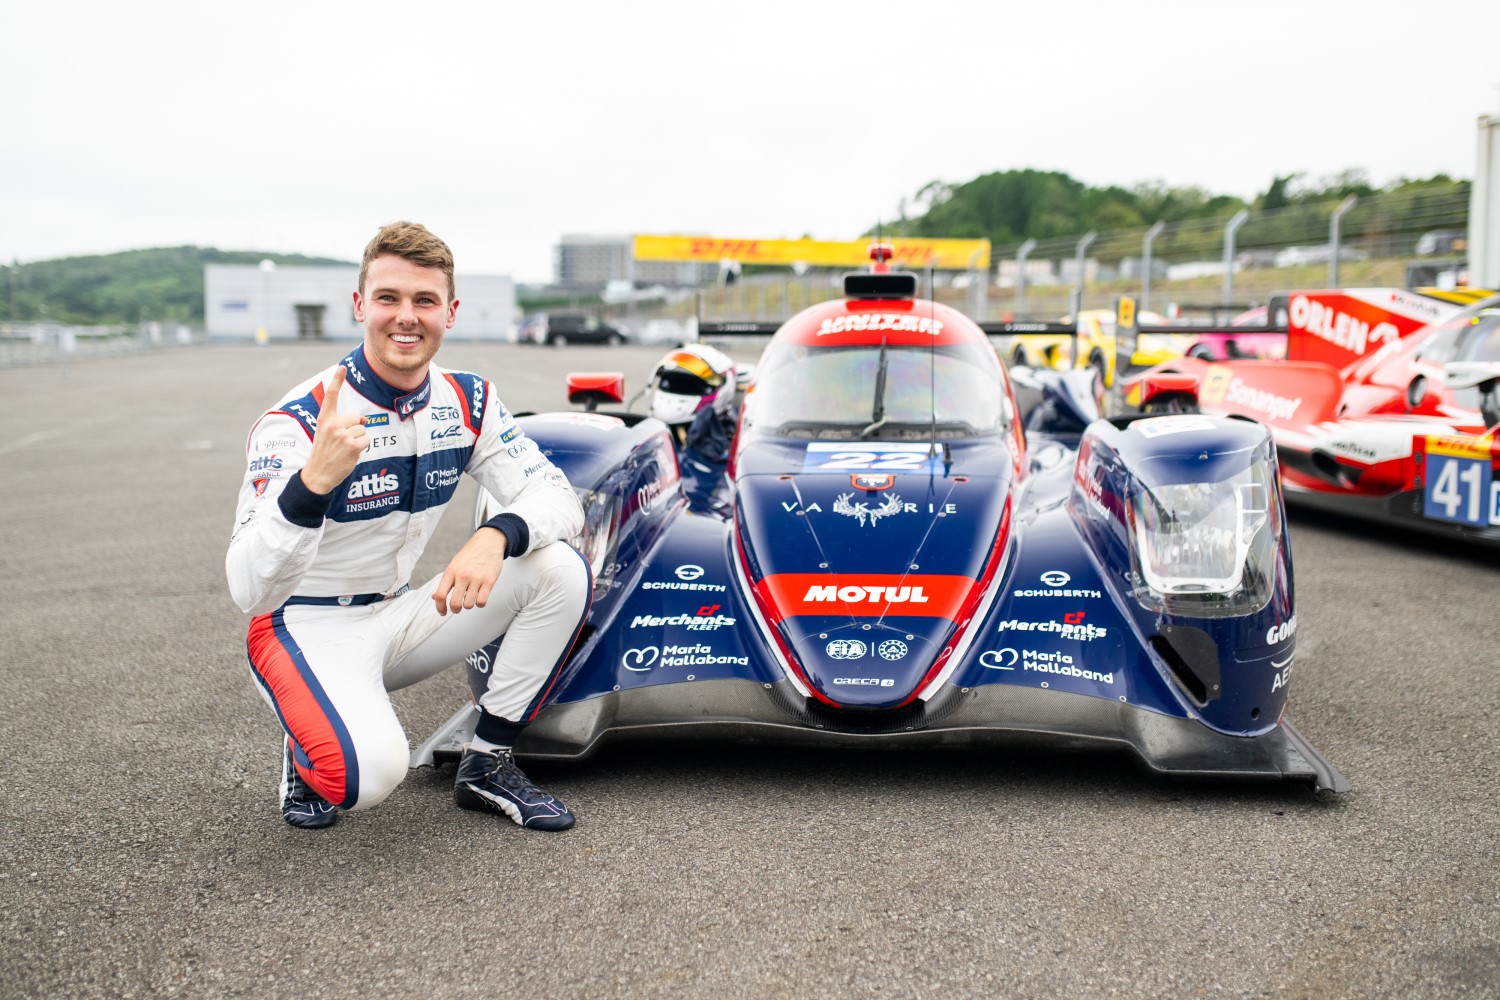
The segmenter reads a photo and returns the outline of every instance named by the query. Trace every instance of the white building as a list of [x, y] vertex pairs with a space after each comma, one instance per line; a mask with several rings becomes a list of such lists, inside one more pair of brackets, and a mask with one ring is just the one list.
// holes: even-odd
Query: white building
[[[320, 338], [353, 340], [362, 337], [363, 329], [354, 318], [352, 294], [358, 286], [357, 266], [297, 266], [209, 265], [204, 266], [206, 331], [210, 339], [252, 339], [261, 328], [273, 339]], [[460, 302], [456, 323], [447, 336], [457, 339], [490, 340], [513, 340], [516, 317], [516, 290], [510, 276], [455, 274], [456, 295]]]

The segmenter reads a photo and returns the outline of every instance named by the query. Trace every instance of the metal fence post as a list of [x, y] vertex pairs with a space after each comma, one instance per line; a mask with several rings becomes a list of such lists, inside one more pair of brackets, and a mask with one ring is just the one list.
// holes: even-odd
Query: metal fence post
[[1237, 231], [1249, 217], [1249, 212], [1243, 209], [1232, 217], [1225, 229], [1224, 248], [1224, 291], [1223, 304], [1228, 305], [1232, 304], [1233, 286], [1233, 264], [1235, 253], [1235, 235]]
[[968, 310], [970, 317], [982, 323], [986, 319], [987, 301], [988, 267], [981, 271], [977, 265], [981, 251], [976, 251], [968, 260], [967, 276], [969, 280], [968, 297]]
[[1088, 247], [1093, 243], [1097, 236], [1097, 232], [1089, 231], [1079, 241], [1076, 248], [1077, 281], [1074, 295], [1073, 312], [1075, 323], [1079, 312], [1081, 312], [1085, 285], [1085, 257]]
[[1330, 226], [1330, 246], [1331, 252], [1329, 278], [1329, 288], [1340, 288], [1339, 269], [1339, 262], [1341, 247], [1341, 240], [1340, 227], [1342, 217], [1353, 208], [1357, 201], [1357, 197], [1351, 195], [1340, 204], [1331, 215]]
[[1150, 306], [1151, 287], [1153, 274], [1152, 269], [1153, 260], [1152, 253], [1152, 246], [1155, 239], [1164, 230], [1165, 222], [1157, 221], [1146, 232], [1143, 244], [1143, 268], [1142, 293], [1140, 306], [1141, 310], [1149, 310]]
[[1495, 288], [1500, 285], [1500, 115], [1479, 115], [1478, 122], [1475, 176], [1471, 188], [1466, 231], [1471, 284], [1480, 288]]
[[1015, 318], [1019, 320], [1026, 318], [1025, 303], [1026, 273], [1026, 265], [1028, 256], [1037, 244], [1037, 239], [1028, 239], [1022, 243], [1018, 250], [1016, 259], [1018, 267], [1016, 290], [1016, 299]]

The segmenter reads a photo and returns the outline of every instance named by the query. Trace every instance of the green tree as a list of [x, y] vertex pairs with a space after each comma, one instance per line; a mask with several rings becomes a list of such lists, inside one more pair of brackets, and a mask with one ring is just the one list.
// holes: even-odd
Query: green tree
[[254, 264], [267, 258], [281, 265], [353, 265], [346, 261], [300, 255], [214, 249], [185, 246], [66, 258], [12, 265], [4, 289], [15, 288], [4, 317], [23, 321], [40, 319], [81, 324], [128, 323], [152, 320], [202, 325], [204, 315], [204, 264]]

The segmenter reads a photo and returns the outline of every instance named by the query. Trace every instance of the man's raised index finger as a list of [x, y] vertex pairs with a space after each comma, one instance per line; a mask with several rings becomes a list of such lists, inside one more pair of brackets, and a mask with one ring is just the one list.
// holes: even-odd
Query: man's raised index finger
[[334, 371], [331, 383], [325, 391], [324, 398], [320, 408], [330, 413], [336, 413], [340, 390], [346, 379], [346, 369], [341, 363]]

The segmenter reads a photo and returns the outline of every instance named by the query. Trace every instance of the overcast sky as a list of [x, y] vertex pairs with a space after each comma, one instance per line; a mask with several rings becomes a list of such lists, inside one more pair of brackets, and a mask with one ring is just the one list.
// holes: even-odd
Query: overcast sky
[[853, 239], [932, 179], [961, 183], [986, 172], [1028, 168], [1063, 171], [1093, 186], [1161, 182], [1253, 198], [1278, 174], [1302, 172], [1312, 179], [1361, 168], [1377, 186], [1400, 176], [1474, 176], [1477, 116], [1500, 113], [1500, 0], [1454, 0], [1426, 7], [1383, 0], [1180, 0], [1063, 3], [655, 2], [471, 4], [258, 0], [254, 3], [10, 1], [0, 6], [4, 108], [0, 129], [0, 262], [185, 244], [355, 258], [379, 224], [404, 217], [425, 223], [453, 246], [461, 273], [506, 273], [526, 282], [550, 278], [552, 247], [563, 233], [702, 233], [728, 237]]

